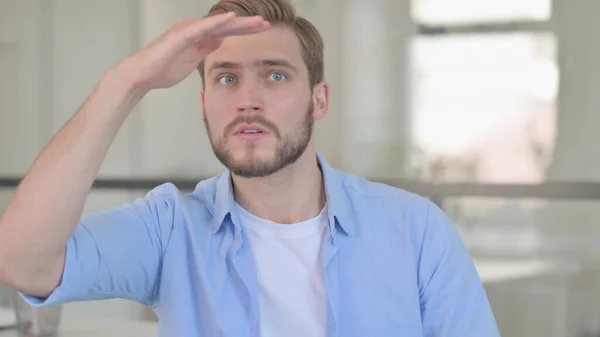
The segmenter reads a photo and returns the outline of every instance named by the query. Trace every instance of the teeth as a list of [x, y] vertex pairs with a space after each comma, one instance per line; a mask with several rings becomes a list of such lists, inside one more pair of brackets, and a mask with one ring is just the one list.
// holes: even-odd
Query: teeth
[[246, 131], [242, 131], [242, 133], [247, 134], [252, 134], [261, 133], [261, 131], [257, 130], [244, 130]]

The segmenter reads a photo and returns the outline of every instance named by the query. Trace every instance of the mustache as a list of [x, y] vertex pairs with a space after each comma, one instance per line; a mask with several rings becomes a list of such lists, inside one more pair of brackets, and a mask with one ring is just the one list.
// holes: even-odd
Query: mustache
[[244, 124], [256, 124], [264, 128], [274, 134], [278, 139], [281, 138], [280, 133], [277, 127], [273, 122], [269, 121], [261, 115], [244, 115], [236, 117], [232, 122], [227, 125], [224, 131], [225, 136], [231, 135], [239, 125]]

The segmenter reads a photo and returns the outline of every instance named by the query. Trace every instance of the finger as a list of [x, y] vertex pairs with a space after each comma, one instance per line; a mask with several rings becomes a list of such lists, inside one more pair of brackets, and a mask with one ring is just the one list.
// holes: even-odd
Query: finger
[[206, 30], [210, 30], [220, 26], [236, 18], [236, 12], [225, 12], [227, 13], [218, 14], [200, 19], [196, 21], [198, 28]]
[[228, 36], [253, 34], [261, 32], [267, 30], [271, 26], [269, 22], [265, 21], [262, 18], [254, 20], [242, 21], [235, 20], [230, 22], [215, 29], [210, 32], [211, 37], [219, 38], [223, 38]]
[[179, 25], [180, 25], [179, 33], [189, 39], [192, 39], [207, 32], [215, 29], [221, 26], [226, 24], [236, 18], [236, 14], [232, 12], [225, 13], [198, 19], [187, 19], [180, 21]]
[[194, 41], [199, 42], [205, 39], [216, 38], [234, 35], [248, 34], [255, 33], [265, 30], [270, 27], [269, 23], [259, 16], [254, 16], [252, 17], [237, 17], [233, 20], [225, 21], [209, 26], [204, 26], [198, 29], [194, 33]]
[[199, 19], [193, 19], [183, 20], [182, 24], [184, 33], [190, 36], [199, 36], [208, 33], [233, 21], [257, 21], [263, 19], [259, 17], [237, 17], [234, 12], [227, 12], [229, 13], [219, 14]]

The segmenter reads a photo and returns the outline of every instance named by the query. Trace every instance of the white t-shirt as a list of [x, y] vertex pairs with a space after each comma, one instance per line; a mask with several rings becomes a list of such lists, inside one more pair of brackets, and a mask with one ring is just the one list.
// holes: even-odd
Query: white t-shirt
[[240, 219], [247, 231], [257, 264], [257, 273], [259, 289], [259, 303], [262, 337], [315, 337], [326, 336], [326, 327], [327, 303], [321, 259], [321, 247], [328, 223], [326, 206], [317, 217], [295, 224], [280, 224], [256, 217], [238, 205]]

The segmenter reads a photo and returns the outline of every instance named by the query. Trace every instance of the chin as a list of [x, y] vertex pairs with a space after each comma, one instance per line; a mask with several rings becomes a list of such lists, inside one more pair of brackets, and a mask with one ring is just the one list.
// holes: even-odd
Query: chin
[[255, 144], [249, 144], [247, 145], [238, 147], [238, 148], [229, 150], [233, 159], [237, 161], [260, 160], [272, 160], [275, 155], [274, 149], [268, 149], [264, 146], [262, 146]]

